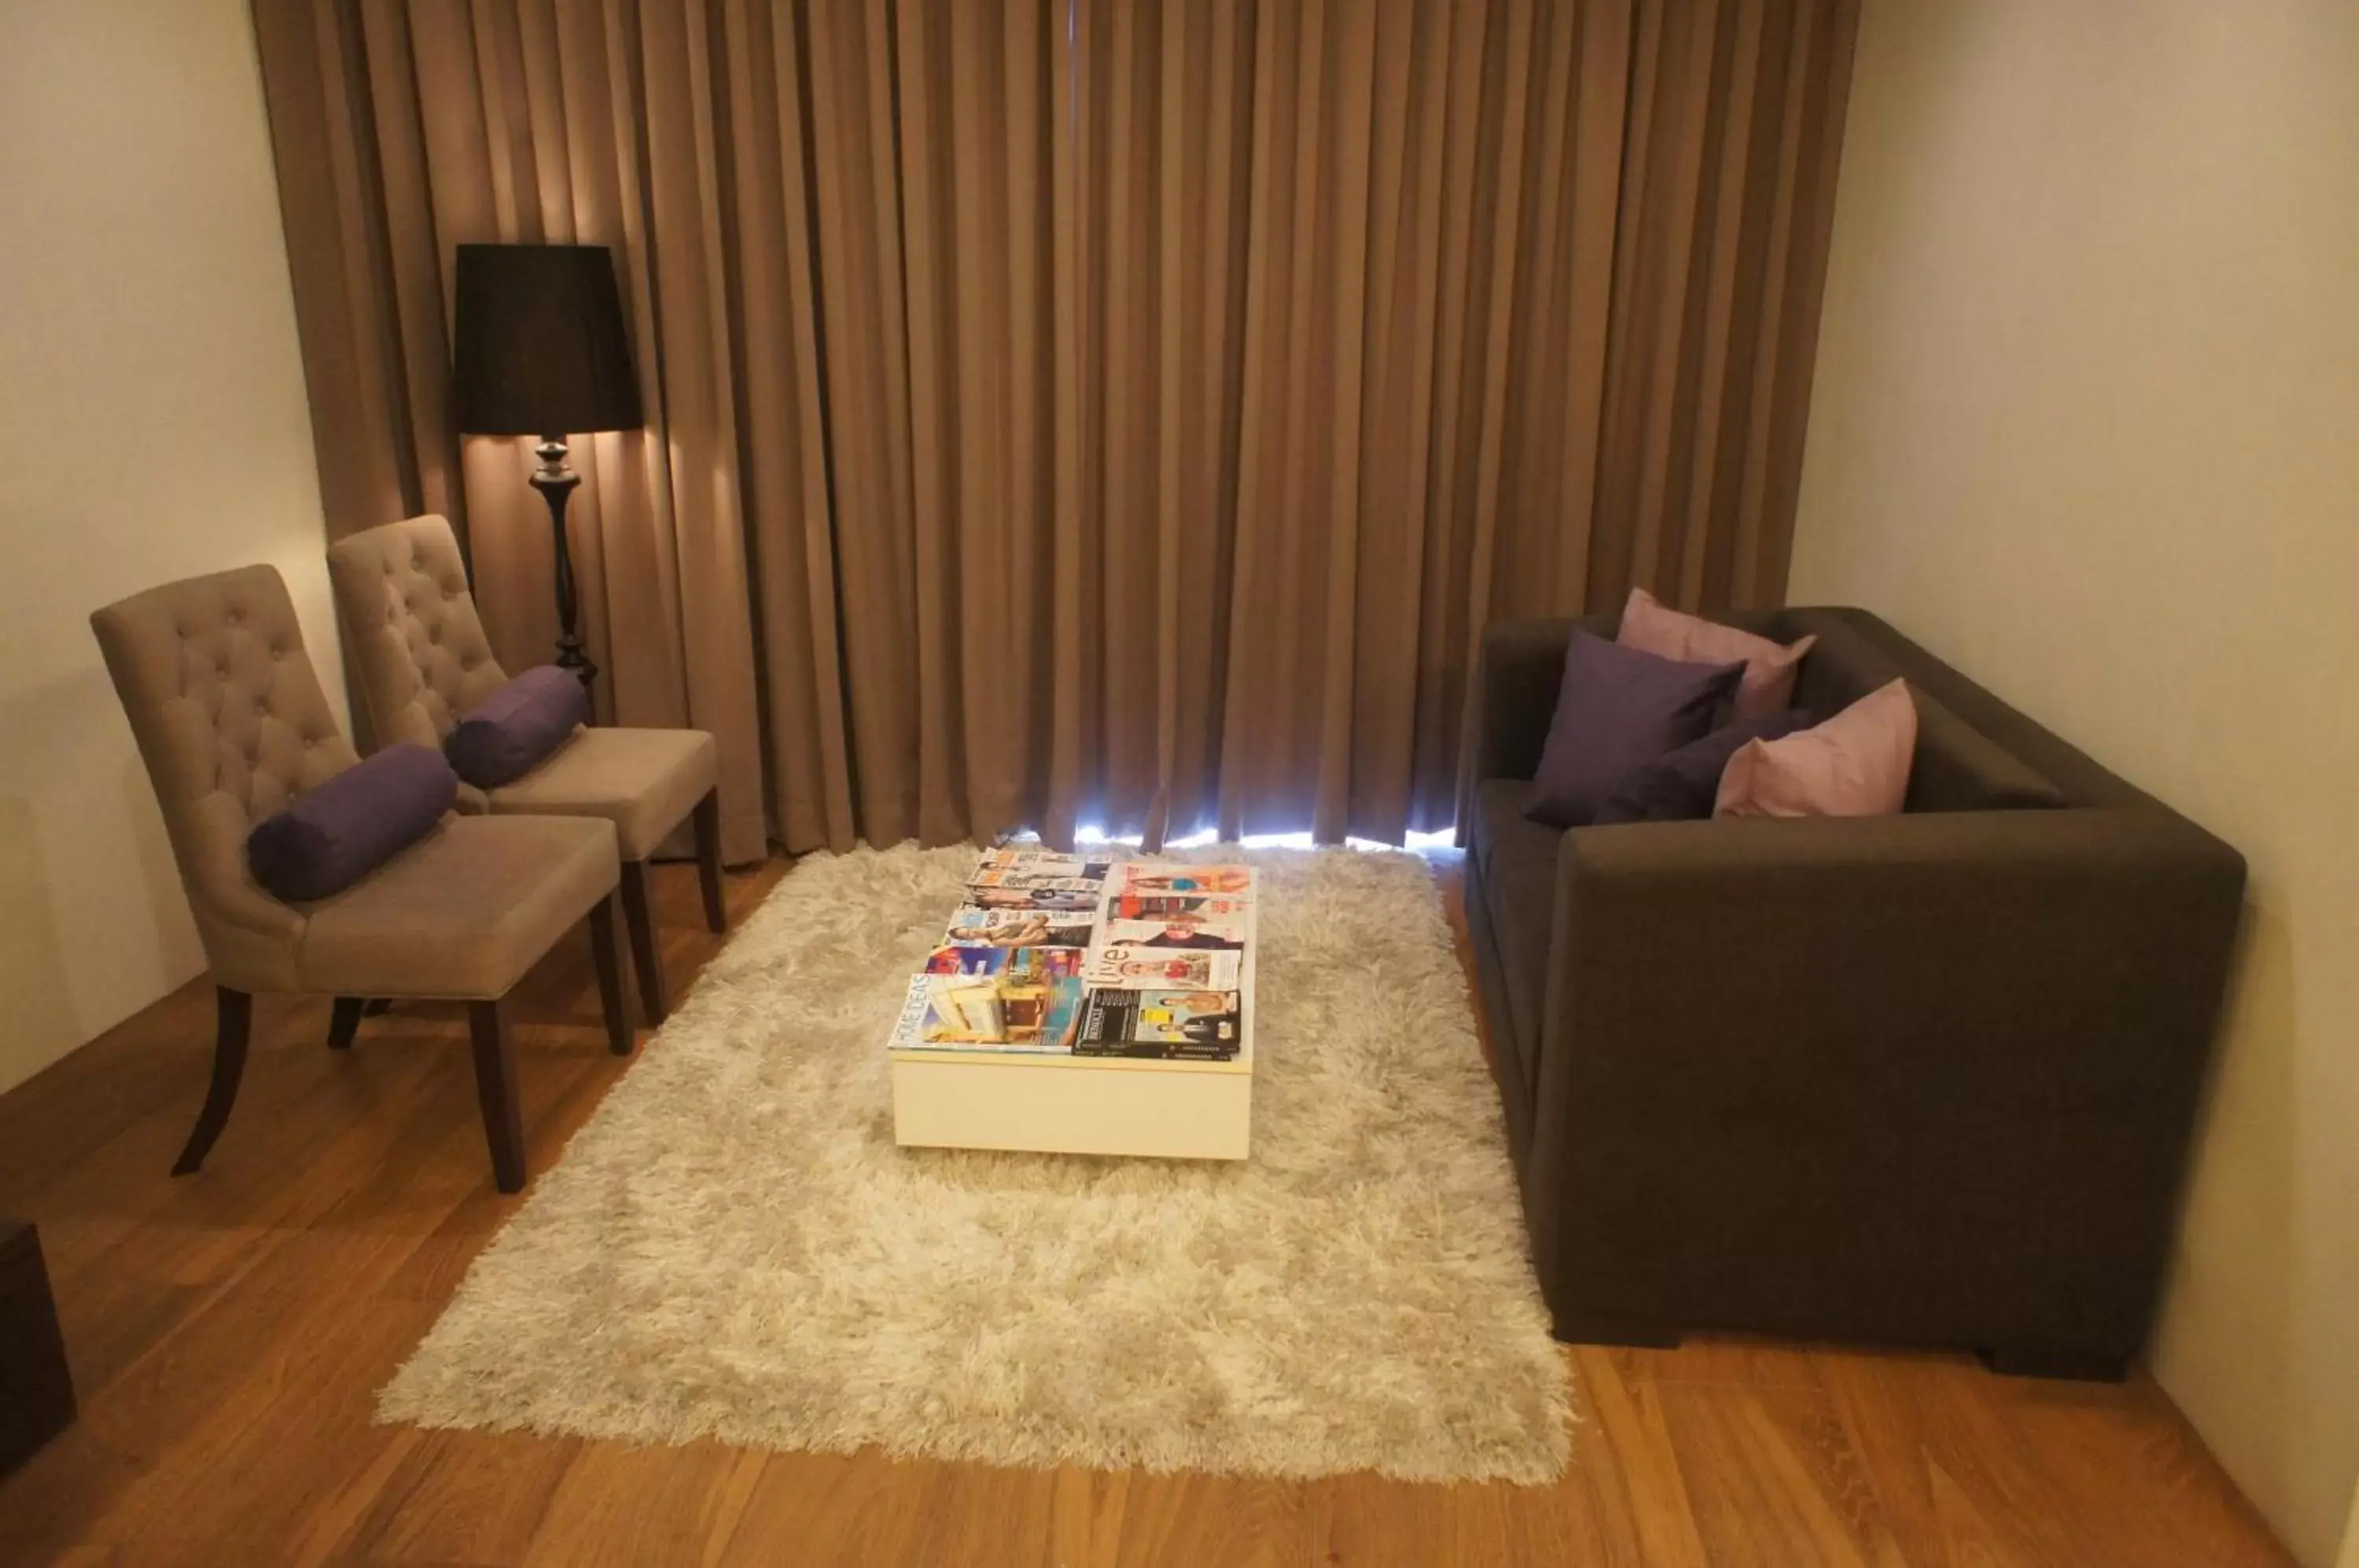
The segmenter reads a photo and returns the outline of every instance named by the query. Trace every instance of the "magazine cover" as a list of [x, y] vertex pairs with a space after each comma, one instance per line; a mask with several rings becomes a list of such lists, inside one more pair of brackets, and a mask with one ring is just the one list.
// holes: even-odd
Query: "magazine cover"
[[1052, 979], [1077, 975], [1082, 969], [1085, 951], [1079, 947], [1028, 946], [1017, 948], [948, 945], [936, 949], [929, 956], [923, 969], [929, 975], [998, 975], [1015, 983], [1041, 984]]
[[1113, 870], [1111, 862], [1065, 859], [1053, 861], [1040, 860], [1003, 865], [984, 862], [968, 878], [969, 887], [1027, 887], [1057, 888], [1102, 887]]
[[972, 903], [987, 910], [1003, 911], [1010, 910], [1091, 916], [1096, 914], [1102, 895], [1098, 886], [1093, 884], [1077, 889], [1014, 887], [995, 886], [971, 886], [967, 893]]
[[1233, 1057], [1240, 1044], [1239, 996], [1235, 992], [1161, 989], [1132, 990], [1107, 987], [1089, 990], [1082, 1004], [1076, 1049], [1136, 1043], [1182, 1044], [1223, 1048]]
[[1065, 912], [1030, 909], [991, 909], [969, 904], [952, 916], [945, 939], [949, 944], [999, 947], [1049, 946], [1088, 947], [1093, 942], [1098, 926], [1093, 919]]
[[1184, 893], [1145, 893], [1123, 886], [1110, 895], [1106, 903], [1109, 915], [1119, 920], [1169, 921], [1176, 917], [1197, 916], [1205, 920], [1233, 920], [1241, 931], [1248, 900], [1234, 896], [1216, 897]]
[[1245, 895], [1251, 890], [1253, 874], [1249, 867], [1234, 866], [1196, 866], [1136, 862], [1123, 866], [1123, 891], [1147, 897], [1168, 895]]
[[[1105, 922], [1103, 939], [1110, 945], [1152, 946], [1160, 948], [1240, 951], [1245, 945], [1246, 921], [1241, 914], [1207, 915], [1185, 909], [1161, 918], [1123, 919], [1118, 914]], [[1202, 899], [1199, 903], [1227, 902], [1223, 900]]]
[[1195, 951], [1110, 943], [1092, 953], [1082, 973], [1085, 985], [1133, 990], [1174, 989], [1232, 992], [1238, 990], [1241, 954], [1233, 951]]
[[1127, 1040], [1095, 1042], [1076, 1039], [1069, 1054], [1075, 1057], [1147, 1059], [1169, 1061], [1231, 1062], [1237, 1058], [1240, 1048], [1236, 1042], [1204, 1044], [1191, 1041]]
[[970, 881], [982, 881], [989, 877], [1018, 873], [1055, 877], [1088, 877], [1102, 882], [1111, 872], [1113, 862], [1110, 856], [1096, 856], [1059, 851], [1039, 845], [1006, 845], [984, 851]]
[[1064, 1054], [1070, 1051], [1072, 1033], [1083, 993], [1078, 979], [1062, 975], [1041, 983], [1022, 982], [1004, 975], [919, 975], [912, 977], [903, 1014], [890, 1042], [895, 1047], [924, 1049], [972, 1049], [1038, 1054]]

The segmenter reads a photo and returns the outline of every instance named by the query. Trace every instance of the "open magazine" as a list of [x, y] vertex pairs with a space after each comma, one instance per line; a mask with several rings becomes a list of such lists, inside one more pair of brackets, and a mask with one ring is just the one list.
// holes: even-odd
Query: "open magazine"
[[1077, 1053], [1121, 1055], [1199, 1055], [1210, 1059], [1233, 1059], [1242, 1045], [1240, 999], [1234, 991], [1163, 990], [1128, 990], [1090, 989], [1082, 1005], [1074, 1049]]
[[950, 944], [999, 947], [1049, 946], [1087, 948], [1101, 929], [1093, 911], [1061, 911], [1024, 909], [994, 909], [970, 904], [953, 914], [945, 939]]
[[1001, 975], [923, 975], [912, 976], [903, 1010], [890, 1041], [891, 1047], [938, 1050], [969, 1049], [996, 1052], [1061, 1054], [1071, 1052], [1072, 1033], [1083, 993], [1078, 979], [1067, 975], [1038, 984]]
[[1227, 1061], [1242, 1052], [1256, 877], [1250, 868], [1234, 865], [1125, 862], [1020, 844], [986, 850], [967, 879], [967, 898], [909, 985], [889, 1044], [893, 1049]]
[[1233, 951], [1201, 951], [1108, 943], [1090, 952], [1081, 975], [1088, 986], [1124, 989], [1183, 989], [1236, 991], [1242, 955]]

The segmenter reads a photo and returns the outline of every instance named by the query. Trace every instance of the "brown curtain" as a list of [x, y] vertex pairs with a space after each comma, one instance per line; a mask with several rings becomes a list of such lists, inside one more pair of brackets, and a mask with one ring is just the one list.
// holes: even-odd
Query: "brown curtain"
[[721, 737], [729, 855], [1034, 827], [1059, 840], [1082, 823], [1172, 837], [1202, 827], [1390, 838], [1450, 822], [1472, 652], [1486, 619], [1609, 607], [1635, 583], [1690, 607], [1768, 604], [1781, 594], [1856, 0], [255, 0], [332, 534], [430, 509], [460, 522], [502, 659], [540, 662], [553, 636], [547, 532], [523, 442], [456, 438], [446, 410], [448, 277], [457, 242], [569, 240], [612, 245], [629, 302], [650, 428], [577, 442], [576, 543], [603, 704], [620, 723], [699, 724]]

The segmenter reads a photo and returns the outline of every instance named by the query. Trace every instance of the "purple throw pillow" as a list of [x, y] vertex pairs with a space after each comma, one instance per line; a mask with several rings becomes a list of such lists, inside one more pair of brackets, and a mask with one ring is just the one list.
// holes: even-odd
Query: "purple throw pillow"
[[1733, 722], [1627, 773], [1613, 786], [1593, 820], [1593, 825], [1625, 822], [1701, 820], [1711, 818], [1722, 773], [1735, 752], [1752, 739], [1773, 740], [1810, 726], [1812, 717], [1801, 710], [1784, 710]]
[[481, 789], [494, 789], [520, 779], [567, 741], [589, 717], [588, 691], [571, 671], [550, 665], [538, 667], [508, 680], [461, 719], [444, 740], [445, 752], [460, 778]]
[[1565, 828], [1591, 822], [1611, 789], [1629, 772], [1705, 735], [1716, 710], [1732, 697], [1746, 668], [1742, 662], [1716, 666], [1677, 661], [1575, 631], [1568, 649], [1558, 701], [1526, 812], [1530, 819]]
[[432, 830], [455, 800], [458, 781], [446, 759], [426, 746], [399, 743], [334, 775], [251, 830], [246, 845], [247, 866], [257, 882], [275, 897], [290, 903], [318, 899], [343, 890]]

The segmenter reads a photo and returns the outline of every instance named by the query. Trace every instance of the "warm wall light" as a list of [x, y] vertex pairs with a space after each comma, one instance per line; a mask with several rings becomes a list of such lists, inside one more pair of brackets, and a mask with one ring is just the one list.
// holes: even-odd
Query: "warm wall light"
[[540, 468], [530, 478], [549, 505], [554, 538], [556, 593], [560, 631], [557, 662], [589, 685], [596, 674], [576, 630], [577, 601], [565, 514], [579, 476], [568, 464], [567, 435], [642, 428], [644, 420], [610, 252], [604, 246], [549, 245], [462, 245], [457, 247], [453, 387], [457, 427], [462, 433], [539, 436]]

